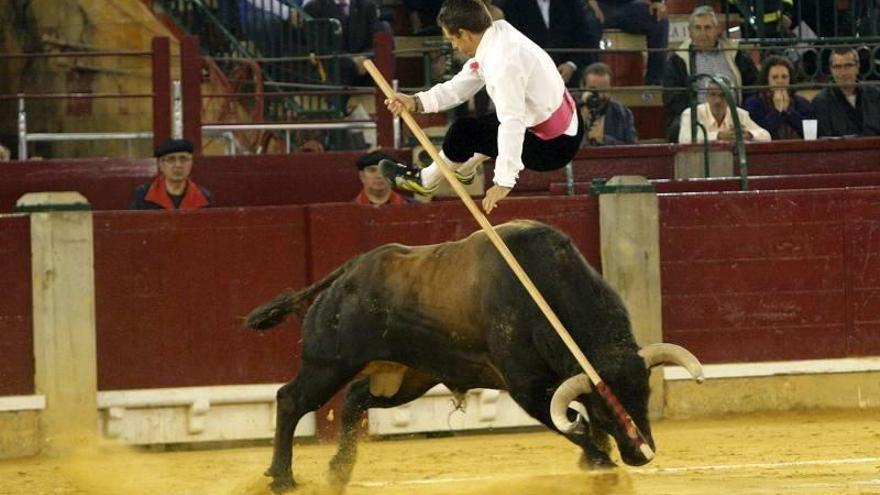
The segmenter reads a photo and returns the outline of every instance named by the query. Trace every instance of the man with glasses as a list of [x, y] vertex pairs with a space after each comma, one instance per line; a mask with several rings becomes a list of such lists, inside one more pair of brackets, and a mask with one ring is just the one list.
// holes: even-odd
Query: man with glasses
[[835, 86], [824, 88], [813, 100], [818, 122], [818, 136], [869, 136], [880, 135], [880, 90], [873, 86], [860, 85], [858, 80], [859, 68], [859, 56], [854, 48], [838, 48], [833, 51], [828, 60]]
[[193, 159], [193, 146], [187, 139], [170, 139], [155, 149], [159, 173], [153, 180], [139, 186], [133, 193], [130, 208], [135, 210], [162, 209], [172, 210], [177, 209], [194, 209], [211, 206], [213, 202], [213, 197], [209, 191], [195, 184], [189, 177], [192, 169]]

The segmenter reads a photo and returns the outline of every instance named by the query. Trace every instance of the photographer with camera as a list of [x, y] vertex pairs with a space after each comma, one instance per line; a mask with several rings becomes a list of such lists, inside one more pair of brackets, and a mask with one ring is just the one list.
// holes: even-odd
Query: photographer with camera
[[601, 90], [611, 88], [612, 73], [610, 67], [603, 63], [599, 62], [589, 65], [585, 70], [581, 100], [581, 113], [586, 131], [581, 147], [637, 144], [638, 138], [634, 123], [633, 113], [623, 104], [611, 99], [608, 93]]

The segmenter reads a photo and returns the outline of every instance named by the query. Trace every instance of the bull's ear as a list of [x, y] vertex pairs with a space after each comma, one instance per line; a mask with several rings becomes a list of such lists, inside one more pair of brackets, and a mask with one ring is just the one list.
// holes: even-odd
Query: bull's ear
[[699, 384], [706, 379], [700, 362], [692, 353], [683, 347], [674, 344], [664, 343], [648, 345], [639, 350], [639, 354], [643, 359], [648, 369], [661, 364], [668, 364], [683, 366]]

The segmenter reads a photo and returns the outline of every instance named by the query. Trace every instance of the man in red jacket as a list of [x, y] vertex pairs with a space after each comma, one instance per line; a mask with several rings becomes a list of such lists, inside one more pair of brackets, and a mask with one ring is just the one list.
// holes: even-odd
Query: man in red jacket
[[389, 204], [404, 204], [414, 202], [411, 198], [398, 193], [392, 190], [390, 182], [384, 177], [379, 169], [379, 161], [392, 158], [381, 151], [375, 150], [359, 158], [356, 162], [360, 179], [363, 185], [361, 192], [355, 197], [354, 202], [360, 205], [373, 206], [377, 207]]
[[189, 177], [192, 169], [193, 159], [193, 146], [187, 139], [169, 139], [155, 150], [158, 166], [159, 174], [151, 181], [141, 185], [134, 191], [130, 208], [139, 210], [148, 209], [194, 209], [211, 206], [213, 202], [213, 198], [210, 192], [196, 184]]

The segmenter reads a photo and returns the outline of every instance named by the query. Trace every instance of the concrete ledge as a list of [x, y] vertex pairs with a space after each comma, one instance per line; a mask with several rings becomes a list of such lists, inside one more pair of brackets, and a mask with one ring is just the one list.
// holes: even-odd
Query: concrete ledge
[[21, 410], [8, 412], [0, 412], [0, 459], [14, 458], [35, 455], [41, 452], [43, 443], [42, 439], [43, 435], [40, 426], [40, 412], [35, 410]]
[[[787, 361], [704, 365], [705, 379], [758, 377], [799, 374], [826, 374], [867, 372], [880, 371], [880, 357], [866, 357], [860, 358], [823, 359], [811, 360]], [[682, 380], [691, 380], [690, 376], [684, 368], [676, 366], [667, 366], [664, 370], [664, 376], [667, 381]]]
[[[387, 435], [475, 430], [540, 426], [540, 423], [523, 411], [512, 399], [507, 392], [487, 389], [473, 389], [463, 396], [456, 397], [446, 386], [438, 385], [427, 392], [423, 397], [404, 405], [388, 409], [370, 409], [368, 413], [369, 434], [374, 435]], [[456, 405], [460, 400], [462, 407], [457, 410]]]
[[741, 378], [709, 378], [701, 385], [688, 381], [667, 381], [665, 387], [665, 416], [672, 418], [681, 418], [736, 413], [827, 408], [839, 408], [880, 409], [880, 370], [849, 373], [780, 374], [765, 376], [752, 376]]
[[[239, 385], [107, 391], [98, 392], [99, 428], [104, 437], [118, 439], [124, 443], [141, 445], [156, 444], [187, 443], [270, 438], [274, 436], [275, 424], [275, 394], [282, 384], [260, 384], [256, 385]], [[305, 416], [297, 428], [295, 436], [314, 436], [316, 428], [313, 413]]]
[[6, 396], [0, 397], [0, 412], [42, 410], [46, 408], [46, 398], [42, 395], [30, 395], [26, 396]]

